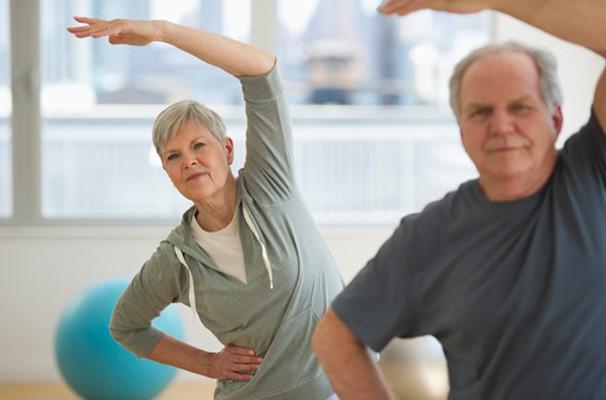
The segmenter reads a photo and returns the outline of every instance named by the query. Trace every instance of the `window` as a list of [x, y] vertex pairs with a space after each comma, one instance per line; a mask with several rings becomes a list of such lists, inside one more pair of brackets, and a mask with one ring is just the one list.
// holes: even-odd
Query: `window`
[[[302, 191], [319, 221], [333, 223], [390, 223], [403, 214], [418, 210], [431, 201], [456, 188], [456, 184], [477, 174], [461, 147], [456, 127], [448, 109], [448, 79], [456, 62], [472, 49], [489, 41], [489, 13], [464, 16], [422, 11], [403, 17], [384, 17], [376, 12], [377, 0], [310, 1], [293, 3], [287, 0], [280, 0], [278, 18], [278, 55], [287, 84], [291, 103], [312, 108], [322, 106], [324, 110], [340, 110], [341, 122], [335, 123], [320, 119], [308, 124], [298, 122], [295, 131], [302, 145], [296, 149]], [[314, 114], [327, 114], [318, 110]]]
[[[8, 30], [8, 13], [0, 14], [0, 62], [0, 218], [12, 215], [17, 224], [132, 220], [151, 221], [177, 218], [190, 203], [178, 194], [161, 168], [151, 142], [152, 119], [169, 103], [189, 97], [205, 103], [223, 115], [229, 135], [235, 139], [236, 153], [234, 172], [243, 165], [245, 122], [240, 84], [236, 79], [160, 42], [144, 48], [109, 45], [105, 39], [77, 40], [64, 30], [73, 24], [72, 15], [170, 20], [220, 33], [261, 46], [273, 46], [286, 82], [294, 125], [294, 153], [299, 186], [318, 223], [334, 224], [391, 224], [403, 214], [416, 211], [477, 173], [461, 148], [456, 125], [447, 105], [447, 80], [455, 62], [469, 50], [489, 40], [489, 14], [458, 16], [423, 11], [404, 18], [379, 16], [375, 10], [378, 0], [348, 0], [291, 2], [276, 0], [255, 4], [252, 0], [130, 0], [41, 0], [37, 3], [13, 2], [24, 21], [39, 13], [39, 37], [11, 39], [1, 31]], [[39, 58], [41, 85], [39, 90], [41, 125], [29, 141], [11, 149], [8, 56], [10, 40], [24, 48], [36, 49], [29, 41], [40, 40]], [[26, 166], [27, 152], [40, 149], [41, 159], [28, 182], [13, 178], [11, 157]], [[0, 6], [8, 9], [8, 0], [0, 0]], [[28, 99], [19, 88], [20, 98]], [[11, 209], [12, 196], [17, 200]]]
[[[204, 65], [193, 57], [158, 43], [142, 48], [108, 45], [105, 39], [76, 40], [65, 33], [65, 27], [75, 25], [71, 15], [93, 15], [109, 19], [116, 17], [143, 19], [162, 18], [226, 34], [244, 41], [248, 41], [249, 10], [237, 1], [202, 0], [160, 1], [63, 1], [60, 8], [55, 0], [43, 0], [41, 4], [42, 22], [42, 78], [41, 101], [43, 116], [42, 151], [42, 215], [51, 218], [103, 218], [172, 217], [181, 213], [189, 204], [173, 188], [161, 168], [151, 142], [151, 130], [153, 119], [166, 104], [185, 98], [193, 98], [210, 105], [241, 104], [241, 94], [239, 82], [218, 69]], [[237, 123], [228, 125], [230, 131], [244, 131]]]
[[10, 122], [12, 103], [10, 87], [9, 68], [11, 58], [10, 55], [9, 15], [8, 0], [0, 0], [0, 218], [7, 218], [11, 216], [12, 212], [12, 164]]
[[380, 3], [375, 0], [344, 0], [326, 1], [312, 0], [296, 3], [286, 0], [279, 0], [278, 54], [282, 61], [282, 69], [290, 84], [291, 100], [298, 104], [381, 105], [446, 105], [448, 93], [447, 81], [456, 62], [471, 50], [489, 41], [489, 14], [485, 13], [465, 16], [423, 11], [403, 17], [385, 17], [376, 12], [376, 6]]
[[392, 224], [404, 215], [421, 209], [428, 203], [441, 197], [460, 183], [477, 175], [473, 165], [464, 153], [453, 119], [432, 111], [426, 118], [398, 109], [395, 115], [384, 109], [373, 109], [365, 112], [358, 110], [362, 115], [351, 116], [345, 121], [300, 121], [296, 123], [295, 151], [298, 182], [302, 192], [317, 221], [328, 224]]

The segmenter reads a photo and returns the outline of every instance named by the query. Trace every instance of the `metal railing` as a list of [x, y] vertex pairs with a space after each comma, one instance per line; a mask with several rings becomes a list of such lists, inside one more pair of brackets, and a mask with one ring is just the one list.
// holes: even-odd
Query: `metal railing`
[[[296, 107], [293, 111], [294, 152], [298, 184], [317, 222], [325, 224], [391, 224], [404, 214], [420, 210], [427, 203], [440, 197], [464, 180], [475, 176], [475, 170], [462, 149], [454, 120], [446, 114], [427, 109], [354, 107]], [[103, 108], [87, 114], [45, 117], [42, 124], [42, 216], [49, 221], [110, 220], [151, 220], [174, 219], [189, 205], [172, 186], [159, 164], [151, 144], [150, 133], [156, 106]], [[5, 118], [0, 120], [0, 213], [10, 213], [10, 156], [9, 121]], [[225, 118], [228, 132], [235, 140], [237, 154], [232, 170], [236, 171], [243, 165], [245, 121], [237, 116], [244, 114], [237, 106], [218, 110]]]

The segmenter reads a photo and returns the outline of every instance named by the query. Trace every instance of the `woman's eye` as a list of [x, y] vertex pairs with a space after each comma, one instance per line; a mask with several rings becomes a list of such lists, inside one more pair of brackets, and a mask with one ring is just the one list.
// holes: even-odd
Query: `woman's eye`
[[179, 157], [178, 156], [177, 154], [172, 154], [168, 156], [167, 159], [169, 161], [175, 160]]
[[194, 149], [197, 150], [201, 149], [204, 145], [204, 143], [200, 142], [194, 144]]

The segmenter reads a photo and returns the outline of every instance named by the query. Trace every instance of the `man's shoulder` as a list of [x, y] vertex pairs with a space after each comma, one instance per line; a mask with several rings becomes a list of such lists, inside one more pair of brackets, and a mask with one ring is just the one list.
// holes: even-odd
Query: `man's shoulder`
[[434, 218], [448, 215], [460, 207], [474, 201], [474, 195], [475, 185], [477, 184], [477, 180], [470, 180], [461, 183], [457, 189], [448, 192], [441, 198], [427, 204], [419, 216], [423, 218]]
[[407, 215], [401, 220], [399, 228], [401, 234], [405, 235], [409, 241], [415, 242], [417, 246], [431, 238], [431, 242], [439, 242], [444, 239], [453, 226], [458, 226], [466, 220], [469, 214], [468, 210], [474, 207], [476, 194], [475, 194], [474, 181], [466, 181], [460, 185], [457, 189], [447, 193], [441, 198], [427, 204], [421, 212]]

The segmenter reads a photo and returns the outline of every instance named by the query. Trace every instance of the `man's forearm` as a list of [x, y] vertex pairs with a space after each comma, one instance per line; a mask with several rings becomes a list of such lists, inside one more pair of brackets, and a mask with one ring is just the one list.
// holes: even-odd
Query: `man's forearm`
[[384, 0], [383, 4], [379, 7], [379, 11], [385, 14], [392, 14], [405, 15], [419, 10], [428, 9], [456, 13], [470, 13], [485, 10], [492, 10], [501, 12], [523, 21], [563, 39], [578, 44], [606, 57], [606, 0], [459, 0]]
[[[606, 58], [606, 0], [522, 0], [516, 1], [500, 0], [496, 10], [505, 13], [570, 42], [580, 45]], [[594, 110], [601, 126], [606, 127], [606, 70], [604, 70], [599, 78], [594, 95]]]
[[567, 0], [500, 0], [494, 2], [494, 10], [502, 12], [552, 34], [560, 38], [585, 47], [601, 55], [606, 57], [606, 0], [577, 0], [573, 1]]
[[382, 400], [392, 399], [379, 371], [366, 348], [366, 347], [343, 323], [333, 311], [329, 309], [317, 326], [313, 339], [313, 348], [332, 384], [334, 389], [341, 400], [365, 399]]

